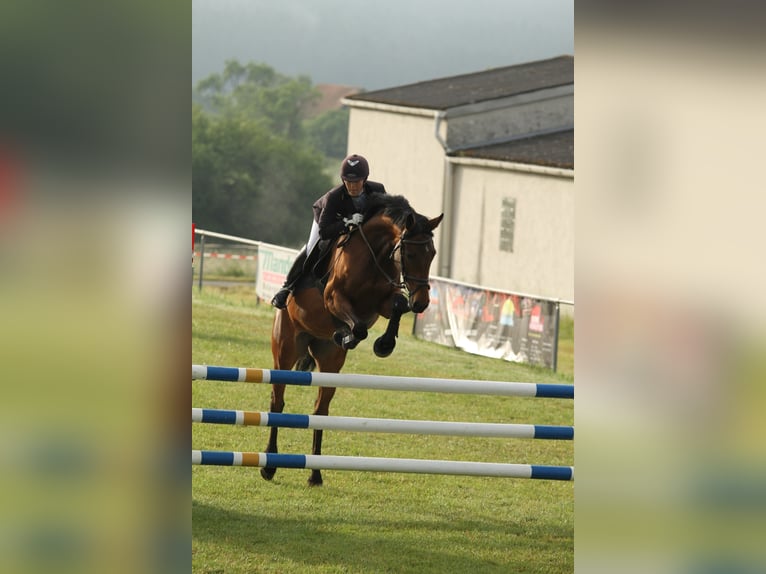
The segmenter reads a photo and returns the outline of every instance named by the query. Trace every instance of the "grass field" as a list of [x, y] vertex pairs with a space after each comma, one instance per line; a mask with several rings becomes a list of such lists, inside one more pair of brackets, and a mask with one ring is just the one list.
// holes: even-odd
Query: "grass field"
[[[261, 479], [257, 468], [193, 467], [193, 571], [201, 573], [480, 573], [573, 572], [574, 485], [568, 482], [495, 478], [338, 471], [323, 471], [324, 487], [310, 489], [306, 483], [310, 470], [280, 469], [271, 483]], [[330, 409], [330, 415], [435, 420], [573, 425], [573, 402], [566, 400], [339, 389]], [[558, 372], [475, 356], [412, 338], [412, 317], [404, 317], [396, 351], [389, 359], [378, 359], [372, 352], [372, 341], [382, 330], [382, 323], [373, 328], [370, 338], [350, 353], [343, 372], [533, 382], [571, 383], [573, 379], [573, 331], [571, 322], [562, 325]], [[271, 368], [270, 331], [273, 309], [265, 304], [256, 305], [252, 288], [192, 290], [192, 359], [199, 364]], [[573, 465], [573, 441], [557, 441], [379, 434], [325, 431], [323, 454]], [[269, 386], [197, 381], [192, 383], [192, 403], [194, 407], [269, 410]], [[267, 428], [193, 424], [192, 445], [196, 449], [262, 451], [267, 441]], [[280, 452], [302, 454], [311, 452], [310, 430], [280, 429]], [[285, 413], [311, 413], [317, 389], [295, 387], [287, 388]]]

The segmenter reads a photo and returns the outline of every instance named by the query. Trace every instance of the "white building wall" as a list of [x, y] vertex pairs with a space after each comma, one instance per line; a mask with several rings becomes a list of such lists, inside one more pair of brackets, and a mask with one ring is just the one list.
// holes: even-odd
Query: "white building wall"
[[[453, 190], [452, 208], [434, 235], [438, 253], [432, 265], [432, 274], [438, 275], [440, 269], [449, 269], [448, 277], [473, 284], [567, 300], [574, 300], [574, 196], [573, 179], [541, 174], [533, 174], [483, 166], [453, 165], [451, 186]], [[436, 121], [434, 117], [351, 107], [350, 114], [348, 153], [359, 153], [370, 161], [370, 179], [384, 183], [389, 194], [405, 195], [417, 211], [433, 218], [444, 211], [445, 173], [446, 155], [434, 133]], [[513, 253], [499, 251], [499, 244], [503, 197], [516, 198], [516, 215]], [[441, 136], [446, 137], [448, 121], [442, 121]], [[444, 247], [443, 239], [451, 242], [451, 255]]]
[[[454, 186], [454, 228], [452, 266], [452, 278], [460, 281], [508, 290], [574, 301], [574, 194], [573, 179], [483, 167], [460, 165], [455, 167]], [[513, 252], [499, 251], [502, 205], [504, 197], [516, 199], [516, 210]]]
[[[433, 219], [443, 212], [442, 203], [445, 153], [434, 134], [435, 119], [431, 117], [410, 115], [367, 109], [351, 108], [348, 141], [348, 153], [357, 153], [367, 158], [370, 165], [370, 179], [384, 184], [388, 193], [405, 196], [416, 211]], [[439, 246], [441, 227], [435, 231], [435, 245]], [[438, 253], [432, 265], [432, 272], [439, 267]]]

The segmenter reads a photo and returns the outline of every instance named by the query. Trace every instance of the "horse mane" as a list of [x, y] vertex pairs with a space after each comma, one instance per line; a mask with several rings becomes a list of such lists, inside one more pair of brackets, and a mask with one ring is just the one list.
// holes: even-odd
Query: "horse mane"
[[412, 215], [415, 219], [415, 226], [409, 229], [410, 233], [431, 233], [425, 225], [428, 221], [428, 218], [416, 212], [407, 199], [401, 195], [379, 194], [374, 194], [369, 198], [368, 219], [375, 215], [381, 214], [389, 217], [400, 230], [405, 228], [408, 217]]

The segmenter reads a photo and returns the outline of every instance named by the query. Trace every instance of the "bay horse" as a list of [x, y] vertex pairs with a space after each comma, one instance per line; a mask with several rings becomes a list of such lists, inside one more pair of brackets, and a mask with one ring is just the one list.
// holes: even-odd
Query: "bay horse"
[[[373, 350], [378, 357], [388, 357], [394, 350], [401, 315], [411, 310], [418, 313], [426, 309], [430, 301], [429, 272], [435, 253], [433, 231], [442, 220], [443, 214], [430, 220], [414, 211], [403, 196], [381, 195], [373, 196], [366, 220], [349, 234], [339, 237], [330, 248], [323, 292], [314, 277], [304, 278], [294, 291], [285, 310], [276, 310], [272, 329], [271, 346], [275, 369], [311, 371], [316, 366], [320, 372], [341, 372], [347, 353], [367, 337], [368, 331], [381, 316], [389, 320], [385, 333], [374, 342]], [[319, 387], [313, 415], [328, 415], [330, 403], [336, 391], [335, 387]], [[270, 412], [283, 413], [285, 384], [275, 384], [272, 389]], [[266, 453], [277, 453], [278, 427], [271, 427]], [[312, 454], [321, 455], [323, 431], [314, 429]], [[313, 469], [308, 480], [309, 486], [319, 486], [323, 483], [320, 469]], [[261, 468], [262, 478], [272, 480], [277, 468]]]

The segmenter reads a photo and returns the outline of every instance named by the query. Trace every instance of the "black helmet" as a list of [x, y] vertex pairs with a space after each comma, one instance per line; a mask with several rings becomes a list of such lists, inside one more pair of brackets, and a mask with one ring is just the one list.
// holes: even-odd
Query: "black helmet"
[[361, 180], [366, 180], [369, 174], [369, 168], [367, 160], [363, 157], [356, 154], [352, 154], [345, 158], [342, 163], [340, 175], [341, 175], [341, 179], [353, 182]]

